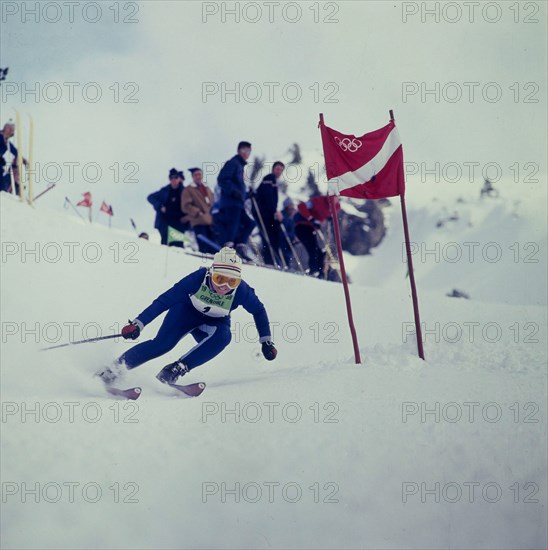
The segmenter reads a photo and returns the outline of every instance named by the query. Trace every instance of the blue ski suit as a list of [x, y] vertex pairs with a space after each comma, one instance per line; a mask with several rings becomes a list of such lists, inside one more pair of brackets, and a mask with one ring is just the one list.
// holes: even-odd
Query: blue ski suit
[[190, 332], [198, 344], [180, 358], [190, 370], [216, 357], [231, 341], [230, 321], [230, 312], [241, 305], [253, 316], [261, 342], [271, 340], [268, 316], [264, 306], [255, 293], [254, 289], [242, 280], [239, 286], [233, 291], [234, 297], [227, 316], [212, 317], [197, 309], [191, 300], [191, 296], [198, 292], [204, 282], [209, 286], [209, 271], [203, 267], [185, 277], [160, 296], [135, 319], [145, 326], [166, 310], [167, 314], [156, 336], [152, 339], [138, 344], [128, 350], [117, 361], [124, 364], [128, 369], [132, 369], [173, 349], [184, 336]]

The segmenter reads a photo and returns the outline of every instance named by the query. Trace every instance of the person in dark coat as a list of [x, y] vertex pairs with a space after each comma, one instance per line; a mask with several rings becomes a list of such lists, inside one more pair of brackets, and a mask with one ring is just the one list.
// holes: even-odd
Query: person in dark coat
[[231, 341], [230, 314], [240, 305], [252, 315], [259, 335], [263, 356], [270, 361], [276, 358], [277, 351], [273, 343], [266, 309], [255, 293], [254, 289], [241, 279], [242, 262], [234, 249], [224, 248], [216, 253], [211, 268], [202, 267], [185, 277], [157, 298], [131, 322], [123, 328], [121, 334], [126, 339], [136, 339], [145, 326], [167, 310], [167, 314], [157, 334], [153, 339], [142, 342], [129, 349], [110, 366], [97, 373], [106, 384], [111, 384], [121, 373], [167, 353], [173, 349], [189, 332], [198, 343], [176, 361], [167, 365], [156, 376], [163, 383], [172, 384], [181, 376], [216, 357]]
[[[258, 209], [259, 225], [262, 234], [263, 230], [259, 220], [262, 219], [266, 232], [266, 236], [262, 235], [263, 245], [263, 256], [266, 263], [272, 265], [280, 265], [281, 228], [280, 224], [283, 218], [282, 214], [278, 210], [278, 183], [286, 166], [281, 161], [276, 161], [273, 165], [272, 172], [264, 177], [261, 183], [255, 193], [256, 204]], [[274, 254], [274, 258], [272, 257], [271, 248]]]
[[151, 194], [147, 198], [148, 202], [153, 206], [156, 212], [155, 224], [154, 227], [160, 232], [162, 244], [168, 244], [168, 228], [171, 227], [182, 233], [189, 229], [190, 225], [183, 221], [184, 214], [181, 208], [181, 200], [183, 189], [184, 174], [173, 167], [169, 173], [169, 178], [170, 184]]
[[215, 220], [218, 225], [217, 230], [219, 242], [223, 245], [230, 243], [238, 250], [239, 245], [245, 245], [255, 225], [254, 221], [246, 214], [245, 209], [246, 189], [244, 181], [244, 169], [251, 152], [251, 143], [242, 140], [238, 145], [237, 154], [225, 163], [218, 176], [218, 184], [220, 191], [219, 212], [215, 215]]

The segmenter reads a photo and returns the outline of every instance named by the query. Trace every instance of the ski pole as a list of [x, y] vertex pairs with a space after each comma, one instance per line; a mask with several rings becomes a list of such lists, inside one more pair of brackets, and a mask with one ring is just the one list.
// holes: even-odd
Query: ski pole
[[76, 341], [63, 344], [59, 344], [54, 346], [43, 348], [39, 351], [43, 351], [80, 344], [96, 342], [98, 341], [122, 337], [122, 334], [114, 334], [116, 335], [111, 335]]
[[18, 110], [14, 109], [16, 116], [16, 129], [17, 151], [17, 168], [19, 183], [19, 197], [21, 202], [25, 201], [24, 200], [23, 177], [23, 165], [22, 142], [22, 134], [21, 119], [20, 114]]
[[253, 250], [258, 260], [260, 265], [264, 267], [265, 265], [264, 258], [262, 253], [257, 244], [250, 239], [252, 238], [248, 238], [248, 242], [247, 243]]
[[[327, 257], [329, 258], [330, 264], [339, 264], [339, 262], [334, 256], [321, 228], [317, 228], [316, 232], [320, 237], [324, 244], [326, 252], [327, 252]], [[339, 277], [340, 275], [342, 281], [342, 277], [339, 269], [335, 267], [334, 269], [339, 273]], [[326, 272], [326, 276], [327, 278], [327, 274]]]
[[10, 166], [10, 171], [9, 169], [10, 176], [11, 194], [14, 196], [16, 196], [15, 177], [13, 170], [13, 166]]
[[284, 225], [283, 222], [280, 225], [280, 226], [287, 242], [298, 266], [303, 274], [305, 273], [305, 270], [296, 251]]
[[57, 185], [55, 184], [51, 184], [43, 191], [37, 195], [33, 198], [33, 201], [35, 201], [40, 197], [52, 189]]
[[278, 255], [280, 260], [281, 260], [283, 269], [285, 270], [289, 270], [289, 266], [288, 266], [284, 256], [283, 255], [281, 250], [279, 247], [278, 251]]
[[30, 205], [33, 206], [33, 182], [34, 178], [33, 159], [34, 128], [33, 119], [31, 115], [27, 113], [29, 120], [29, 137], [28, 162], [26, 172], [27, 172], [28, 190], [28, 200]]
[[80, 218], [85, 222], [85, 220], [81, 214], [80, 214], [68, 197], [65, 197], [65, 205], [68, 201], [68, 203], [73, 209]]
[[272, 261], [275, 262], [276, 266], [280, 269], [280, 264], [272, 246], [266, 230], [262, 216], [258, 208], [258, 206], [254, 196], [251, 197], [251, 198], [259, 221], [262, 229], [262, 232], [268, 245], [268, 247], [272, 257]]

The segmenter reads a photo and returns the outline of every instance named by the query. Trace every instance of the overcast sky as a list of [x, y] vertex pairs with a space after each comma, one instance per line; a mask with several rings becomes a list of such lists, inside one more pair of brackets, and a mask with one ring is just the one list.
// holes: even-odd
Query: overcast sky
[[[64, 189], [47, 200], [61, 204], [65, 194], [75, 198], [83, 190], [95, 191], [98, 201], [106, 197], [123, 213], [150, 223], [153, 217], [143, 198], [166, 182], [168, 169], [223, 162], [234, 154], [237, 141], [245, 139], [270, 161], [284, 154], [291, 143], [298, 142], [305, 151], [321, 149], [317, 114], [324, 111], [327, 124], [341, 131], [358, 135], [387, 124], [389, 108], [394, 108], [408, 163], [426, 163], [427, 168], [455, 163], [467, 170], [465, 163], [479, 163], [476, 181], [484, 165], [496, 162], [507, 177], [514, 177], [518, 165], [520, 179], [537, 170], [546, 185], [546, 117], [547, 15], [545, 2], [521, 3], [519, 11], [514, 2], [468, 3], [369, 1], [333, 2], [205, 2], [156, 0], [148, 2], [81, 2], [71, 8], [64, 2], [48, 2], [48, 11], [32, 14], [36, 2], [2, 2], [1, 67], [9, 66], [9, 76], [1, 87], [2, 122], [15, 115], [12, 107], [33, 115], [36, 129], [34, 154], [39, 162], [76, 162], [74, 184], [66, 165], [60, 173]], [[99, 183], [82, 182], [81, 165], [97, 162], [103, 173]], [[118, 178], [138, 181], [114, 184], [118, 162]], [[422, 6], [439, 10], [438, 14], [423, 13]], [[24, 92], [38, 86], [39, 97]], [[239, 86], [240, 93], [223, 95]], [[92, 102], [98, 90], [102, 99]]]

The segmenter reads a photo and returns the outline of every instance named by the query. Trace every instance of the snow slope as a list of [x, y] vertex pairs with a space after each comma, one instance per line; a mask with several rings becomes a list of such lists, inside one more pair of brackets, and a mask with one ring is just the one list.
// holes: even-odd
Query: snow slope
[[[111, 334], [184, 275], [204, 264], [201, 259], [139, 239], [128, 233], [88, 224], [37, 205], [35, 211], [1, 194], [2, 277], [1, 288], [2, 324], [1, 387], [2, 411], [2, 548], [546, 548], [546, 299], [536, 291], [545, 283], [545, 263], [536, 272], [521, 264], [522, 273], [532, 273], [525, 286], [532, 290], [507, 301], [506, 286], [518, 273], [507, 274], [502, 263], [489, 270], [490, 283], [500, 291], [491, 293], [478, 281], [488, 268], [478, 262], [460, 266], [459, 287], [472, 293], [473, 301], [445, 298], [444, 293], [455, 285], [442, 265], [419, 267], [421, 314], [427, 329], [425, 362], [416, 357], [408, 284], [402, 275], [401, 249], [394, 260], [397, 270], [381, 273], [381, 249], [370, 259], [371, 271], [361, 281], [355, 268], [351, 292], [364, 365], [354, 366], [341, 285], [245, 266], [245, 278], [255, 288], [268, 309], [280, 355], [274, 363], [263, 361], [247, 312], [239, 310], [233, 315], [233, 341], [223, 354], [188, 376], [188, 381], [205, 381], [209, 387], [199, 399], [185, 399], [155, 381], [154, 374], [192, 345], [188, 340], [166, 355], [127, 374], [124, 384], [143, 386], [143, 395], [135, 404], [108, 398], [91, 374], [129, 346], [113, 340], [43, 352], [39, 348], [75, 339]], [[532, 216], [524, 216], [516, 223], [538, 236]], [[432, 230], [423, 231], [414, 220], [411, 233], [430, 242]], [[152, 337], [162, 321], [158, 318], [141, 337]], [[498, 207], [484, 213], [477, 204], [474, 211], [488, 219]], [[430, 224], [436, 216], [425, 212], [424, 222]]]
[[[529, 184], [503, 180], [494, 184], [500, 195], [496, 198], [480, 198], [481, 184], [461, 182], [457, 185], [410, 177], [407, 182], [407, 202], [414, 268], [419, 287], [444, 294], [456, 288], [470, 294], [471, 298], [492, 303], [546, 305], [548, 301], [546, 278], [547, 266], [547, 239], [548, 229], [546, 213], [547, 194], [545, 180]], [[384, 209], [389, 225], [387, 235], [379, 247], [374, 249], [370, 258], [347, 258], [350, 273], [355, 281], [364, 284], [388, 288], [399, 284], [407, 270], [399, 198], [391, 198], [392, 206]], [[438, 227], [439, 220], [445, 223]]]

